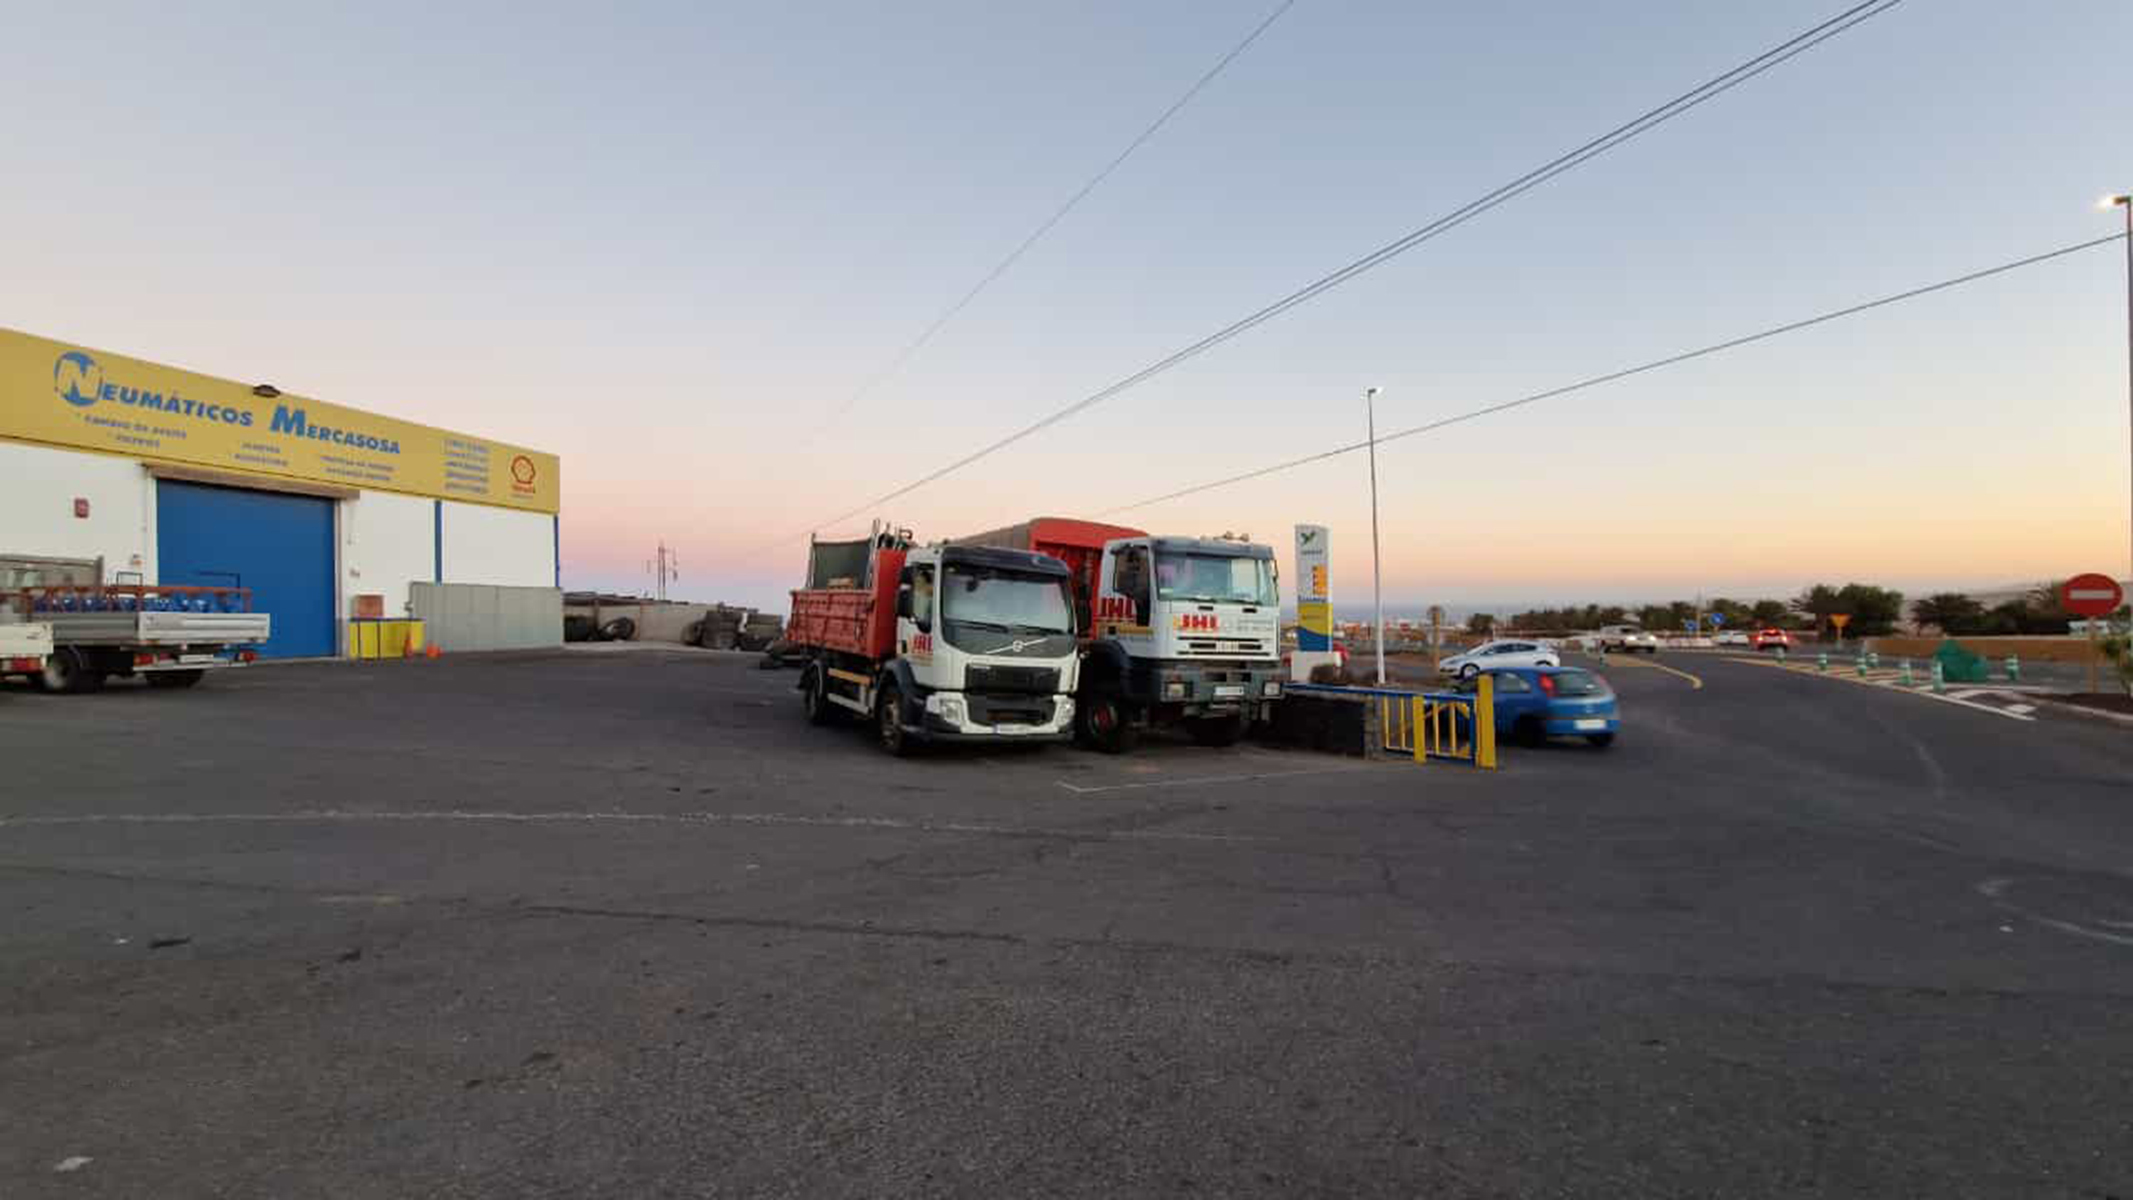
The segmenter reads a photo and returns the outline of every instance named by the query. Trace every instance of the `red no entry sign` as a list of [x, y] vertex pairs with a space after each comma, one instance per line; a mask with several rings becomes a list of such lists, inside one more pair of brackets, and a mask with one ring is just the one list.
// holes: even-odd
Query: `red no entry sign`
[[2103, 617], [2115, 612], [2124, 603], [2124, 593], [2119, 584], [2103, 574], [2089, 573], [2070, 578], [2061, 586], [2061, 607], [2070, 614], [2083, 617]]

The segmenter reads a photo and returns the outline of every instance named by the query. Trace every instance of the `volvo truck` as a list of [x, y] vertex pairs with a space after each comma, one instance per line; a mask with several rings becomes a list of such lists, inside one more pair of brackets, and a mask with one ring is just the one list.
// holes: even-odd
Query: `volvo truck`
[[849, 712], [869, 722], [882, 749], [900, 757], [920, 743], [1036, 743], [1068, 741], [1073, 735], [1079, 651], [1067, 565], [1045, 554], [994, 547], [914, 544], [910, 532], [878, 525], [870, 538], [844, 542], [811, 541], [806, 587], [794, 590], [785, 641], [804, 658], [798, 686], [808, 720], [824, 725]]

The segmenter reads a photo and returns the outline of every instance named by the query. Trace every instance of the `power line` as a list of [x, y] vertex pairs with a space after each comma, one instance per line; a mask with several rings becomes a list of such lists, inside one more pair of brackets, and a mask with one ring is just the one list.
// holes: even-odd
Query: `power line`
[[817, 529], [863, 515], [1126, 391], [1204, 353], [1597, 156], [1603, 154], [1903, 2], [1899, 0], [1865, 0], [1622, 125], [1558, 157], [1166, 357], [1090, 395], [884, 495], [809, 527]]
[[1044, 237], [1250, 47], [1295, 4], [1296, 0], [1284, 0], [1248, 34], [1212, 65], [1201, 77], [1112, 159], [961, 296], [937, 316], [915, 339], [905, 345], [884, 368], [872, 375], [824, 419], [817, 433], [838, 420], [871, 391], [899, 373], [941, 330]]
[[[2074, 244], [1799, 320], [1506, 401], [1392, 432], [1374, 439], [1381, 445], [1704, 357], [2045, 262], [2126, 239], [2122, 233]], [[1107, 516], [1262, 477], [1362, 450], [1372, 443], [1368, 439], [1109, 509], [1097, 515]]]

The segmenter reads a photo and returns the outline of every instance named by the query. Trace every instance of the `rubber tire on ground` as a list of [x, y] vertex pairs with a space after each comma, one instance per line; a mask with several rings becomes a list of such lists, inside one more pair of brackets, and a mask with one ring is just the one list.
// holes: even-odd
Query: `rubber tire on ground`
[[84, 652], [74, 647], [59, 647], [47, 658], [45, 670], [31, 677], [39, 690], [51, 693], [79, 694], [98, 691], [103, 687], [106, 674], [93, 668]]
[[606, 641], [628, 641], [634, 639], [636, 632], [636, 624], [631, 617], [617, 617], [600, 626], [599, 639]]
[[192, 670], [151, 672], [143, 675], [148, 687], [166, 689], [185, 689], [198, 685], [205, 677], [205, 670], [196, 669]]
[[686, 645], [699, 645], [703, 628], [703, 620], [689, 622], [684, 628], [681, 635], [681, 642]]
[[1604, 750], [1611, 746], [1615, 739], [1615, 734], [1611, 732], [1587, 735], [1587, 741], [1595, 748]]
[[895, 757], [907, 757], [913, 750], [912, 740], [904, 730], [901, 718], [901, 699], [899, 690], [893, 683], [883, 684], [877, 699], [876, 716], [876, 741], [885, 752]]
[[831, 705], [826, 698], [826, 678], [820, 666], [810, 666], [803, 671], [801, 686], [803, 709], [810, 723], [818, 726], [830, 724], [837, 711], [836, 706]]
[[1194, 742], [1202, 746], [1225, 747], [1234, 745], [1241, 737], [1244, 731], [1244, 719], [1239, 715], [1226, 717], [1200, 718], [1187, 722], [1187, 732]]
[[1083, 741], [1098, 751], [1107, 754], [1121, 754], [1133, 749], [1138, 739], [1138, 731], [1129, 706], [1117, 696], [1094, 696], [1082, 701], [1076, 716], [1077, 727]]

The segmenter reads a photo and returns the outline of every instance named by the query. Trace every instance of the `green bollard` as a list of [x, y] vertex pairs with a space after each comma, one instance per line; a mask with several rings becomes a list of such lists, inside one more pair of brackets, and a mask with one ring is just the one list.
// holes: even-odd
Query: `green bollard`
[[2007, 678], [2010, 683], [2019, 682], [2019, 662], [2017, 656], [2010, 653], [2006, 658], [2005, 663]]
[[1777, 661], [1781, 664], [1788, 662], [1788, 653], [1786, 647], [1781, 644], [1775, 650]]
[[1829, 665], [1829, 659], [1828, 652], [1819, 652], [1817, 658], [1817, 671], [1821, 673], [1827, 673]]
[[1944, 665], [1939, 659], [1935, 659], [1933, 666], [1932, 691], [1936, 694], [1941, 694], [1945, 692], [1945, 678]]
[[1901, 683], [1907, 688], [1915, 686], [1912, 660], [1906, 659], [1902, 661], [1901, 674]]

